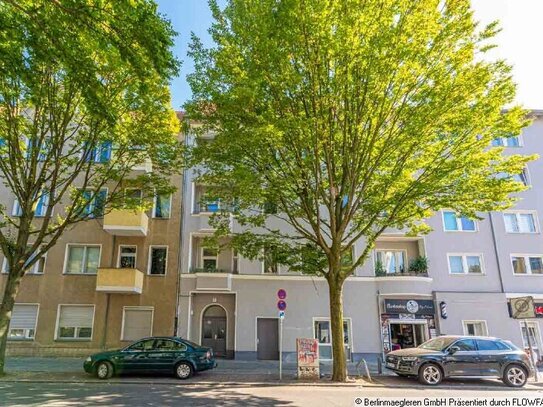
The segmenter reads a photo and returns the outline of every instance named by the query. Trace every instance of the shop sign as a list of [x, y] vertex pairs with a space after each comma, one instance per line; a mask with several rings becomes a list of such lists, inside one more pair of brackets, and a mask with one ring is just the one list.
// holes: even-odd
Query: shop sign
[[309, 338], [297, 338], [296, 341], [297, 353], [298, 375], [298, 379], [319, 379], [319, 364], [318, 341], [317, 339]]
[[392, 299], [384, 299], [384, 307], [385, 313], [390, 314], [398, 314], [421, 315], [433, 315], [435, 312], [434, 304], [433, 300], [414, 300]]

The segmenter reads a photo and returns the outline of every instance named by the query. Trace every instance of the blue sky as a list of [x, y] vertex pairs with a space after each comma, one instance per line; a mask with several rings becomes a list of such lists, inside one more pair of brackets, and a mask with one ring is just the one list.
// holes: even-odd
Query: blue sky
[[[477, 19], [485, 23], [495, 20], [500, 20], [503, 30], [497, 39], [498, 49], [492, 53], [494, 57], [503, 58], [513, 65], [513, 76], [518, 85], [517, 100], [528, 108], [543, 109], [543, 56], [538, 47], [539, 39], [543, 38], [543, 25], [540, 20], [543, 13], [543, 0], [472, 0], [472, 5]], [[176, 55], [183, 63], [179, 77], [171, 83], [173, 108], [179, 110], [184, 102], [190, 98], [191, 94], [190, 89], [186, 81], [186, 75], [192, 71], [192, 63], [186, 54], [191, 32], [195, 32], [206, 44], [210, 44], [210, 40], [207, 30], [211, 24], [211, 16], [207, 0], [157, 0], [160, 12], [166, 15], [173, 25], [178, 34], [174, 51]], [[219, 1], [224, 4], [225, 0]]]
[[187, 57], [188, 43], [190, 39], [190, 33], [193, 32], [206, 43], [210, 44], [210, 39], [207, 31], [211, 24], [212, 19], [207, 0], [157, 0], [160, 12], [166, 15], [171, 22], [178, 35], [175, 41], [175, 45], [174, 52], [178, 59], [182, 60], [182, 65], [179, 77], [173, 81], [171, 85], [172, 97], [172, 105], [176, 110], [180, 110], [183, 103], [189, 99], [191, 95], [190, 89], [186, 81], [186, 75], [192, 71], [193, 65], [191, 60]]

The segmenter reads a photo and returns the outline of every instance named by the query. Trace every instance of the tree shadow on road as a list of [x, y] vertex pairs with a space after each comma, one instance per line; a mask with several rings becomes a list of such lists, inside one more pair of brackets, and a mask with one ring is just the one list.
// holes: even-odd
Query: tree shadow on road
[[276, 397], [264, 397], [251, 394], [249, 389], [231, 389], [214, 385], [173, 386], [155, 386], [151, 384], [110, 384], [103, 382], [99, 384], [89, 383], [80, 384], [44, 383], [22, 383], [3, 383], [0, 387], [0, 405], [15, 406], [121, 406], [167, 406], [171, 405], [184, 406], [211, 406], [215, 405], [228, 406], [290, 406], [291, 402], [283, 401]]

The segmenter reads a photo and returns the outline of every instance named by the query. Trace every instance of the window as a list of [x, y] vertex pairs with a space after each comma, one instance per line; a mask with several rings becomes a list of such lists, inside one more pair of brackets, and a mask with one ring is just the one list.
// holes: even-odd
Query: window
[[154, 199], [153, 215], [151, 216], [154, 218], [165, 219], [170, 218], [171, 214], [171, 203], [172, 195], [156, 195]]
[[514, 274], [524, 274], [543, 275], [543, 256], [539, 255], [512, 255], [511, 257]]
[[100, 246], [92, 245], [94, 246], [86, 245], [67, 245], [67, 257], [65, 269], [65, 273], [70, 274], [96, 274], [100, 261], [100, 253], [101, 249]]
[[[521, 328], [523, 344], [524, 349], [528, 350], [530, 343], [533, 350], [539, 361], [539, 359], [543, 356], [541, 348], [542, 344], [541, 339], [538, 322], [533, 321], [527, 322], [523, 321], [519, 324], [521, 324]], [[529, 334], [529, 339], [527, 334], [527, 333]]]
[[[320, 358], [325, 359], [332, 359], [331, 334], [331, 325], [329, 320], [321, 320], [314, 320], [314, 337], [318, 340], [319, 346], [319, 352]], [[348, 319], [343, 321], [344, 341], [344, 345], [348, 352], [351, 341], [349, 323]], [[347, 357], [349, 356], [347, 352]]]
[[[34, 217], [43, 217], [46, 215], [47, 209], [49, 205], [49, 194], [46, 192], [42, 192], [38, 199], [34, 203], [32, 208], [34, 212]], [[16, 199], [13, 206], [12, 211], [12, 216], [18, 217], [22, 216], [22, 209], [20, 205], [18, 200]]]
[[526, 186], [530, 185], [529, 184], [528, 176], [526, 167], [518, 174], [516, 174], [512, 175], [512, 177], [515, 181], [520, 182]]
[[157, 339], [155, 343], [154, 348], [155, 350], [166, 351], [185, 351], [187, 350], [187, 346], [183, 343], [172, 340], [166, 339]]
[[504, 348], [504, 345], [498, 341], [489, 340], [483, 339], [478, 339], [476, 340], [477, 346], [479, 351], [492, 351], [509, 350], [506, 348]]
[[94, 191], [88, 190], [82, 191], [83, 199], [83, 203], [86, 203], [85, 207], [82, 213], [83, 217], [98, 218], [102, 218], [104, 214], [104, 210], [105, 204], [107, 197], [107, 189], [102, 189], [93, 195]]
[[487, 336], [488, 334], [487, 328], [486, 321], [463, 321], [464, 335], [475, 336]]
[[475, 221], [465, 217], [459, 217], [455, 212], [451, 211], [443, 211], [443, 215], [444, 231], [476, 231], [476, 226]]
[[207, 191], [208, 187], [201, 185], [195, 185], [194, 189], [195, 203], [194, 213], [213, 213], [218, 212], [221, 208], [221, 203], [219, 199], [210, 197]]
[[239, 273], [239, 257], [237, 249], [233, 248], [232, 251], [232, 272], [236, 274]]
[[521, 147], [521, 144], [519, 136], [512, 136], [510, 137], [501, 137], [495, 138], [492, 142], [492, 146], [516, 147]]
[[[31, 268], [26, 271], [26, 274], [42, 274], [44, 273], [46, 258], [47, 254], [44, 254], [37, 262], [33, 264]], [[3, 262], [2, 269], [2, 273], [9, 273], [9, 266], [8, 262], [6, 258], [5, 257]], [[36, 252], [28, 259], [27, 264], [31, 262], [36, 256]]]
[[8, 334], [8, 340], [29, 340], [34, 339], [36, 329], [38, 314], [38, 310], [39, 306], [36, 304], [15, 304], [13, 308]]
[[121, 245], [119, 249], [119, 268], [136, 268], [136, 264], [137, 248], [136, 246], [123, 246]]
[[111, 158], [112, 148], [112, 143], [109, 141], [99, 143], [96, 147], [89, 149], [85, 148], [85, 161], [91, 161], [97, 163], [105, 163], [109, 162]]
[[150, 254], [149, 269], [148, 273], [152, 275], [165, 275], [167, 266], [167, 258], [168, 248], [165, 246], [150, 246]]
[[153, 344], [154, 346], [155, 339], [147, 339], [140, 341], [126, 348], [126, 350], [134, 352], [150, 351], [153, 350]]
[[130, 341], [137, 340], [143, 337], [147, 337], [152, 335], [153, 314], [154, 310], [152, 307], [123, 307], [123, 320], [121, 340]]
[[57, 332], [57, 339], [79, 339], [90, 340], [92, 337], [93, 322], [94, 314], [94, 305], [60, 305], [59, 310]]
[[476, 351], [476, 347], [475, 342], [473, 339], [463, 339], [455, 342], [452, 346], [454, 346], [458, 347], [460, 351]]
[[448, 254], [449, 270], [450, 274], [483, 274], [482, 260], [482, 256], [478, 254]]
[[263, 251], [263, 262], [262, 260], [263, 273], [268, 274], [279, 274], [279, 266], [276, 254], [274, 250], [270, 248], [264, 248]]
[[387, 274], [403, 273], [405, 271], [406, 257], [406, 252], [397, 250], [376, 250], [376, 275], [383, 271]]
[[202, 250], [202, 262], [201, 267], [206, 270], [215, 270], [217, 269], [218, 261], [218, 250], [214, 248], [203, 247]]
[[143, 196], [143, 193], [141, 189], [135, 188], [126, 188], [124, 192], [125, 192], [125, 198], [135, 204], [140, 204]]
[[536, 226], [535, 217], [534, 213], [528, 212], [504, 212], [503, 214], [505, 225], [506, 232], [511, 233], [536, 233]]

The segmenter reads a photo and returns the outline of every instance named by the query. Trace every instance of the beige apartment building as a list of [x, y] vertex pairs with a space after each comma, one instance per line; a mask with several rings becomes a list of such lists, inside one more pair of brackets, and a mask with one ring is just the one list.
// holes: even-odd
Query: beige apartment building
[[[179, 238], [181, 224], [180, 211], [182, 174], [172, 174], [171, 183], [178, 188], [171, 196], [156, 196], [151, 209], [142, 212], [120, 209], [98, 214], [91, 220], [80, 223], [63, 235], [56, 244], [23, 278], [10, 323], [8, 349], [9, 355], [85, 355], [101, 349], [120, 348], [139, 338], [152, 335], [170, 335], [174, 333], [177, 297]], [[18, 204], [4, 186], [0, 184], [0, 202], [17, 217]], [[7, 280], [7, 263], [0, 252], [0, 298]], [[133, 169], [135, 175], [152, 171], [152, 162]], [[35, 213], [39, 218], [43, 204], [39, 202]], [[141, 191], [130, 189], [129, 193], [136, 197]]]

